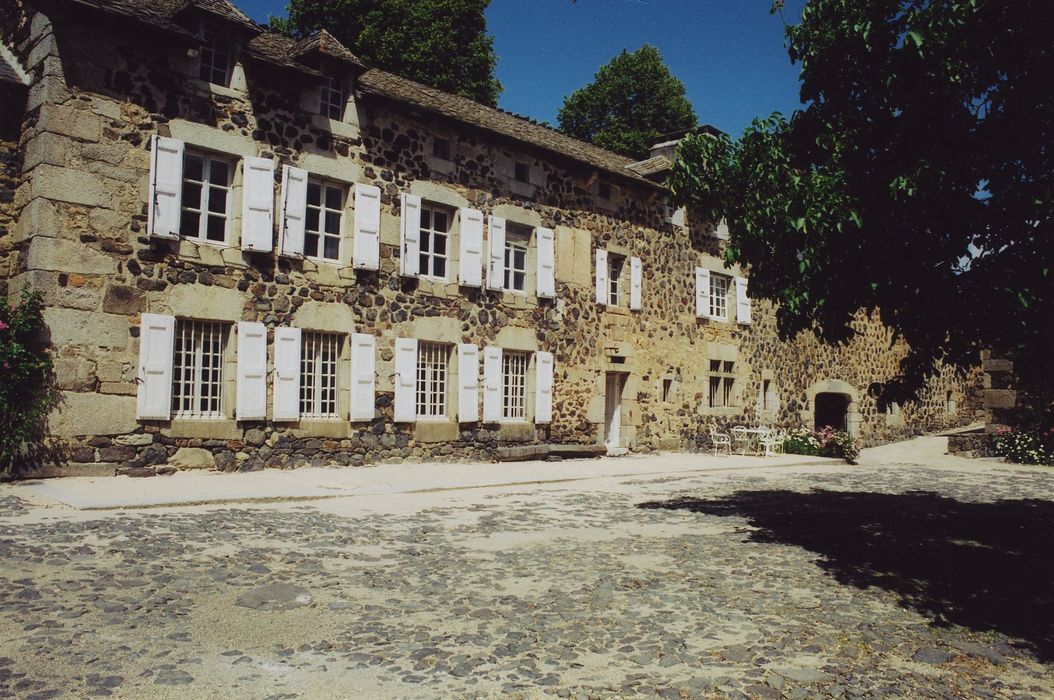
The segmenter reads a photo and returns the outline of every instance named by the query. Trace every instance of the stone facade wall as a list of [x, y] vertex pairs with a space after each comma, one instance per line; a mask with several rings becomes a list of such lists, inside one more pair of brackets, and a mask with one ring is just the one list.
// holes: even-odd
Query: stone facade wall
[[[694, 268], [701, 265], [723, 274], [721, 244], [703, 223], [685, 229], [668, 224], [658, 188], [594, 170], [574, 161], [372, 96], [356, 100], [342, 123], [305, 112], [313, 88], [251, 64], [236, 67], [230, 88], [211, 86], [194, 77], [184, 49], [134, 28], [111, 27], [106, 38], [38, 15], [20, 47], [38, 82], [31, 87], [19, 185], [12, 204], [19, 217], [10, 245], [23, 251], [12, 286], [30, 285], [44, 293], [58, 380], [66, 398], [51, 427], [73, 457], [65, 472], [151, 473], [179, 468], [216, 467], [224, 470], [416, 460], [494, 459], [503, 446], [545, 443], [596, 443], [605, 437], [605, 378], [610, 371], [625, 378], [621, 401], [622, 445], [636, 450], [697, 448], [707, 423], [769, 422], [792, 427], [808, 422], [814, 393], [832, 380], [851, 387], [859, 434], [867, 444], [968, 421], [973, 378], [944, 372], [922, 399], [894, 416], [879, 415], [867, 387], [892, 377], [902, 353], [878, 318], [859, 318], [861, 336], [843, 348], [830, 348], [805, 335], [787, 344], [777, 339], [772, 309], [755, 301], [752, 326], [698, 319], [694, 312]], [[135, 420], [140, 315], [145, 312], [230, 322], [261, 321], [269, 330], [290, 325], [314, 331], [370, 333], [378, 338], [376, 416], [373, 421], [235, 421], [230, 400], [226, 420]], [[380, 270], [353, 270], [346, 245], [339, 265], [241, 251], [236, 244], [240, 217], [239, 180], [233, 182], [232, 246], [163, 241], [146, 235], [151, 135], [157, 134], [230, 157], [263, 156], [341, 183], [374, 183], [382, 192]], [[556, 360], [552, 425], [438, 422], [409, 424], [393, 422], [393, 344], [398, 337], [552, 352]], [[468, 206], [530, 228], [554, 228], [557, 252], [555, 300], [399, 276], [399, 195], [405, 191], [453, 208]], [[594, 301], [594, 249], [642, 259], [643, 309], [603, 307]], [[733, 408], [708, 408], [709, 361], [733, 361], [736, 379]], [[226, 354], [225, 396], [233, 397], [236, 344], [232, 337]], [[436, 137], [450, 139], [451, 159], [430, 155]], [[776, 402], [769, 408], [758, 403], [759, 387], [767, 380]], [[515, 179], [515, 162], [529, 164], [528, 182]], [[948, 390], [960, 409], [950, 415], [943, 410]], [[600, 197], [600, 182], [613, 186], [610, 198]]]

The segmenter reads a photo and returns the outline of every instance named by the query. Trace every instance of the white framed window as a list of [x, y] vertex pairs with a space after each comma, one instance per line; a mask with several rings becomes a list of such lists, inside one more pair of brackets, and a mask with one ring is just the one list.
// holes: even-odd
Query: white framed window
[[626, 259], [622, 256], [609, 253], [607, 257], [608, 263], [608, 305], [613, 306], [619, 306], [624, 296], [622, 277]]
[[526, 414], [527, 372], [529, 353], [505, 350], [502, 354], [502, 419], [507, 420], [526, 420]]
[[419, 246], [419, 276], [443, 279], [447, 278], [448, 247], [451, 218], [451, 212], [443, 208], [422, 204]]
[[526, 292], [527, 270], [527, 263], [529, 235], [515, 232], [514, 226], [510, 224], [507, 228], [504, 250], [504, 277], [503, 286], [506, 291]]
[[710, 273], [709, 317], [717, 319], [724, 320], [728, 320], [728, 303], [731, 278], [721, 275]]
[[340, 246], [342, 235], [343, 214], [345, 202], [345, 187], [323, 180], [309, 179], [307, 190], [304, 253], [306, 257], [332, 261], [340, 261]]
[[770, 411], [775, 409], [775, 397], [772, 391], [771, 380], [765, 379], [762, 384], [762, 409], [766, 411]]
[[204, 81], [223, 86], [228, 86], [230, 77], [231, 59], [230, 43], [228, 38], [211, 26], [204, 24], [200, 27], [199, 36], [202, 42], [199, 55], [199, 78]]
[[301, 332], [300, 413], [301, 418], [316, 419], [329, 419], [338, 417], [337, 401], [337, 367], [341, 349], [341, 336], [336, 334], [311, 332]]
[[177, 319], [173, 364], [172, 413], [176, 419], [220, 419], [225, 417], [223, 396], [224, 374], [224, 357], [230, 329], [230, 323]]
[[735, 366], [734, 361], [709, 360], [709, 407], [714, 408], [732, 407], [734, 402]]
[[416, 412], [418, 418], [442, 418], [446, 416], [449, 359], [451, 346], [443, 343], [419, 342], [417, 355]]
[[180, 235], [189, 238], [218, 243], [226, 243], [228, 239], [230, 215], [231, 179], [234, 166], [229, 160], [198, 152], [188, 151], [184, 152], [180, 229]]
[[343, 119], [346, 100], [344, 88], [344, 82], [342, 78], [324, 72], [320, 93], [320, 113], [334, 120], [339, 121]]

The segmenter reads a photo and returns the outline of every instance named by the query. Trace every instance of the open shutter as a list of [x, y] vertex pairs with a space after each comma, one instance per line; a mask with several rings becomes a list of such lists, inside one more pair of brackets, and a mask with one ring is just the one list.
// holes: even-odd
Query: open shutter
[[465, 286], [480, 287], [482, 283], [483, 226], [484, 222], [482, 211], [466, 208], [462, 208], [460, 212], [459, 251], [459, 283]]
[[243, 162], [243, 176], [241, 242], [241, 249], [262, 252], [272, 251], [273, 243], [274, 173], [274, 162], [269, 159], [254, 157], [244, 157]]
[[642, 264], [640, 258], [636, 257], [630, 257], [630, 310], [641, 310], [642, 306]]
[[741, 277], [735, 277], [737, 315], [737, 323], [744, 325], [751, 325], [751, 309], [750, 300], [747, 295], [748, 279]]
[[353, 333], [351, 339], [351, 369], [352, 381], [350, 403], [350, 421], [372, 421], [375, 416], [375, 386], [376, 366], [375, 337], [369, 334]]
[[305, 232], [307, 188], [308, 174], [306, 170], [290, 166], [283, 166], [282, 195], [281, 199], [282, 205], [280, 224], [280, 255], [299, 258], [303, 257]]
[[551, 298], [555, 296], [555, 238], [553, 229], [541, 228], [536, 228], [537, 256], [537, 296]]
[[182, 193], [184, 143], [180, 140], [153, 135], [152, 144], [148, 214], [148, 232], [151, 236], [165, 238], [178, 238]]
[[355, 184], [354, 216], [353, 267], [360, 269], [378, 270], [379, 266], [379, 253], [381, 192], [379, 188], [371, 185]]
[[501, 217], [491, 216], [489, 219], [487, 289], [502, 290], [504, 286], [504, 264], [506, 229], [506, 220]]
[[459, 382], [458, 405], [458, 422], [467, 423], [479, 421], [479, 348], [473, 344], [458, 344], [458, 368]]
[[239, 322], [237, 333], [237, 387], [236, 416], [238, 420], [258, 420], [266, 418], [267, 340], [266, 328], [263, 324], [251, 322]]
[[602, 249], [596, 249], [595, 254], [596, 282], [596, 300], [598, 304], [606, 305], [608, 298], [608, 276], [607, 251]]
[[402, 193], [401, 201], [401, 275], [414, 276], [419, 275], [420, 259], [420, 232], [421, 210], [421, 198], [412, 194]]
[[695, 281], [696, 317], [709, 317], [710, 270], [698, 266], [695, 271]]
[[502, 417], [502, 391], [501, 380], [502, 358], [502, 347], [489, 346], [484, 349], [484, 390], [483, 409], [484, 421], [492, 422], [500, 421]]
[[273, 421], [299, 421], [301, 334], [300, 328], [275, 327], [274, 351]]
[[554, 366], [553, 355], [548, 352], [536, 352], [535, 356], [536, 362], [536, 387], [535, 424], [551, 423], [552, 417], [553, 385], [553, 374]]
[[416, 339], [397, 338], [395, 344], [395, 371], [394, 384], [395, 394], [394, 421], [399, 422], [413, 422], [416, 418], [416, 385], [418, 344]]
[[137, 396], [137, 419], [167, 420], [170, 418], [171, 405], [172, 371], [175, 335], [175, 320], [174, 316], [144, 313], [141, 316], [139, 362]]

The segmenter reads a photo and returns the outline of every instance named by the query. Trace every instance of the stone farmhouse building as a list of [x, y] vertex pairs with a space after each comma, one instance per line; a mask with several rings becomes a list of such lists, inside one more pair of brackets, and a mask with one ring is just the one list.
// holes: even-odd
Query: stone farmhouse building
[[976, 379], [943, 371], [916, 403], [879, 407], [872, 388], [894, 376], [904, 349], [875, 316], [858, 318], [859, 337], [843, 347], [830, 347], [807, 335], [781, 342], [770, 305], [750, 299], [747, 273], [723, 266], [724, 229], [669, 208], [663, 181], [677, 142], [657, 144], [652, 158], [637, 163], [514, 115], [430, 88], [364, 64], [327, 32], [299, 42], [264, 30], [225, 0], [12, 0], [0, 18], [0, 284], [13, 297], [26, 286], [42, 292], [63, 402], [50, 427], [68, 455], [60, 473], [148, 473], [195, 467], [230, 469], [416, 460], [511, 459], [596, 449], [695, 449], [705, 443], [708, 424], [837, 425], [872, 444], [920, 431], [970, 422]]

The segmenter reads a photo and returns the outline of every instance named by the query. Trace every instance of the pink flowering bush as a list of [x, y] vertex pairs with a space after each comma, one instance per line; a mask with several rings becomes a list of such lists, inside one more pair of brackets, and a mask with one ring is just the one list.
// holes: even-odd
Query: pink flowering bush
[[1054, 465], [1054, 427], [1044, 432], [1033, 430], [1026, 430], [1011, 428], [1001, 428], [990, 439], [990, 448], [993, 455], [1004, 457], [1007, 461], [1024, 464]]
[[859, 453], [859, 447], [854, 439], [848, 433], [834, 430], [830, 425], [818, 430], [811, 430], [802, 428], [790, 431], [783, 444], [784, 453], [842, 458], [849, 464], [855, 464]]

